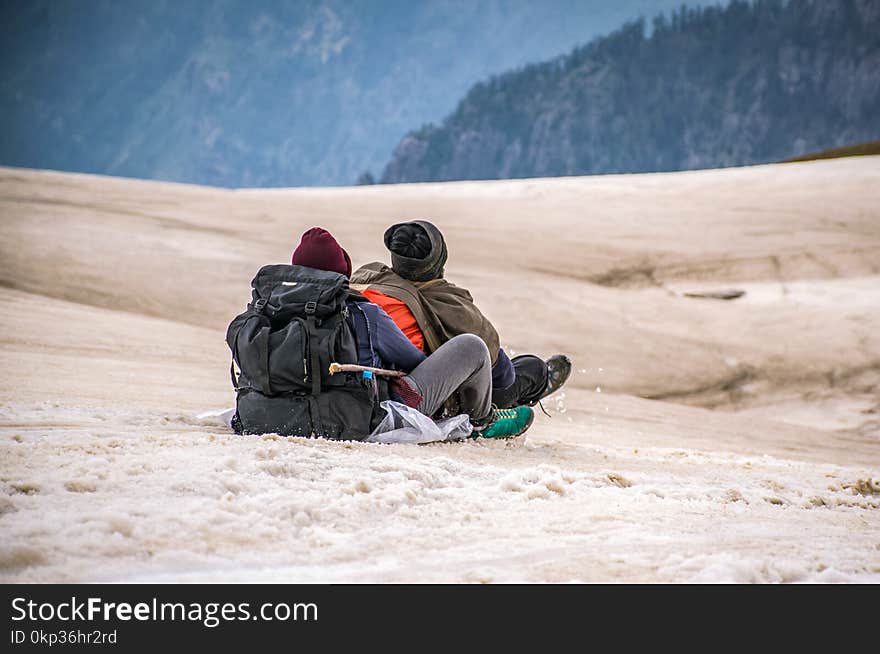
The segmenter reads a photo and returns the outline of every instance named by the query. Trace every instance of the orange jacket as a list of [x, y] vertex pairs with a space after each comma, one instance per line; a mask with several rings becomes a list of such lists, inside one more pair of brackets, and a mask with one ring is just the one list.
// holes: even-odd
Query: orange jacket
[[421, 351], [425, 351], [423, 334], [413, 314], [404, 302], [374, 290], [366, 289], [362, 293], [365, 297], [382, 308], [392, 319], [411, 342]]

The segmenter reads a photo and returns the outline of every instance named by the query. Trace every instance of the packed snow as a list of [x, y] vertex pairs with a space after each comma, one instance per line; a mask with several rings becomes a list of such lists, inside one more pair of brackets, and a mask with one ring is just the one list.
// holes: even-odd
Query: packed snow
[[[232, 191], [51, 172], [0, 169], [0, 362], [0, 582], [254, 581], [291, 582], [880, 582], [880, 232], [874, 190], [880, 182], [880, 157], [847, 160], [675, 174], [324, 189]], [[303, 229], [320, 224], [335, 233], [357, 264], [385, 257], [380, 234], [401, 217], [428, 217], [443, 229], [450, 247], [449, 278], [471, 289], [512, 353], [569, 353], [575, 366], [569, 384], [546, 402], [524, 438], [410, 445], [234, 435], [220, 414], [233, 403], [225, 325], [246, 304], [250, 279], [261, 264], [286, 260]], [[687, 292], [735, 288], [746, 293], [733, 301], [688, 298]]]
[[47, 416], [78, 424], [78, 428], [4, 428], [2, 448], [5, 493], [2, 499], [3, 551], [0, 568], [6, 581], [295, 581], [299, 582], [452, 581], [471, 582], [568, 581], [753, 582], [880, 581], [880, 483], [867, 468], [676, 448], [591, 445], [580, 427], [545, 417], [534, 432], [513, 441], [477, 441], [418, 446], [347, 443], [268, 436], [241, 437], [185, 417], [125, 413], [97, 414], [48, 405], [16, 410], [18, 420], [34, 425]]

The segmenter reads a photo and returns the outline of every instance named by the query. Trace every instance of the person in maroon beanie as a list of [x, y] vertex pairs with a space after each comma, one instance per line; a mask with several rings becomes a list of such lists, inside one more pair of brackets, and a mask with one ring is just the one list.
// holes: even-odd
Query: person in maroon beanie
[[[449, 340], [429, 357], [413, 345], [387, 313], [382, 308], [355, 291], [349, 289], [347, 320], [357, 339], [359, 365], [400, 370], [409, 374], [392, 384], [392, 399], [410, 406], [431, 417], [435, 416], [452, 395], [456, 395], [460, 411], [468, 414], [478, 434], [487, 437], [512, 437], [524, 432], [532, 423], [532, 410], [522, 406], [515, 417], [511, 411], [497, 412], [491, 403], [492, 368], [489, 352], [483, 340], [472, 334], [461, 334]], [[291, 258], [291, 264], [339, 273], [350, 279], [352, 271], [351, 258], [328, 231], [315, 226], [304, 233]]]

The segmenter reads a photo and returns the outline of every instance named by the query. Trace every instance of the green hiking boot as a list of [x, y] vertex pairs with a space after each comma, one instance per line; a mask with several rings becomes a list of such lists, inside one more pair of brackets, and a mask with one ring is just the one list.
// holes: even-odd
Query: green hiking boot
[[471, 433], [470, 438], [512, 438], [523, 434], [532, 424], [534, 417], [534, 411], [529, 406], [519, 406], [509, 409], [494, 409], [491, 422], [486, 426]]

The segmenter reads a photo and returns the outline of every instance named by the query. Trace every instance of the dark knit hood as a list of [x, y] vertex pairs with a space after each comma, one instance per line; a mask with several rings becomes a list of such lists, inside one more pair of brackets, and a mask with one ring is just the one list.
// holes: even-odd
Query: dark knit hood
[[391, 225], [384, 234], [384, 243], [391, 253], [392, 268], [401, 278], [416, 282], [422, 282], [443, 277], [448, 254], [445, 242], [439, 229], [430, 222], [421, 220]]

